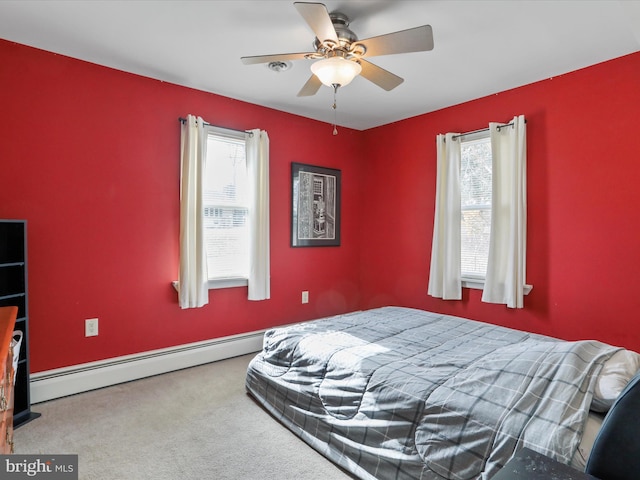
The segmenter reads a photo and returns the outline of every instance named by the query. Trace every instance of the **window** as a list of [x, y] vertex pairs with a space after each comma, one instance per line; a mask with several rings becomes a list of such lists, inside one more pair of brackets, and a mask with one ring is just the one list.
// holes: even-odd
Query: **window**
[[463, 287], [482, 289], [482, 302], [503, 304], [510, 308], [523, 308], [523, 298], [532, 288], [526, 281], [526, 123], [523, 115], [519, 115], [506, 124], [490, 123], [488, 131], [484, 129], [461, 135], [452, 132], [436, 135], [436, 155], [437, 165], [435, 210], [428, 295], [446, 300], [461, 300]]
[[208, 127], [203, 198], [204, 218], [204, 236], [206, 249], [209, 287], [213, 288], [247, 284], [249, 268], [249, 185], [246, 160], [245, 136], [243, 132], [229, 132], [213, 127]]
[[463, 280], [484, 280], [487, 270], [491, 224], [492, 178], [492, 163], [491, 144], [488, 130], [474, 135], [465, 136], [461, 142], [460, 173], [461, 217], [461, 274]]
[[199, 117], [189, 114], [186, 119], [181, 119], [180, 180], [180, 249], [178, 281], [174, 283], [178, 293], [180, 308], [198, 308], [207, 304], [209, 297], [208, 289], [241, 286], [247, 286], [247, 299], [253, 301], [270, 299], [269, 168], [269, 138], [266, 131], [258, 129], [240, 132], [212, 126]]

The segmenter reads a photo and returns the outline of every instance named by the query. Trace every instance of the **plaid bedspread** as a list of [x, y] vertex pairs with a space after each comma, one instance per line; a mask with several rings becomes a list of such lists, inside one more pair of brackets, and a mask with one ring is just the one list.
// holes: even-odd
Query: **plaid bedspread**
[[592, 397], [593, 383], [604, 361], [619, 349], [596, 341], [567, 342], [465, 319], [401, 307], [385, 307], [270, 330], [265, 334], [264, 349], [250, 363], [246, 380], [247, 389], [271, 414], [321, 453], [350, 472], [363, 479], [477, 479], [488, 480], [507, 462], [518, 448], [528, 447], [568, 464], [576, 451]]

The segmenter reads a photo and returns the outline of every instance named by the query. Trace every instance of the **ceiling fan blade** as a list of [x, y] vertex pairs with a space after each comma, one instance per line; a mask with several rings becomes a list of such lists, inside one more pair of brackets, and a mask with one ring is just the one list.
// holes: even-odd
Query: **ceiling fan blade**
[[385, 90], [390, 91], [402, 83], [404, 79], [382, 68], [364, 60], [360, 59], [359, 61], [362, 68], [361, 75], [368, 80], [377, 85]]
[[321, 81], [320, 81], [316, 75], [312, 75], [302, 88], [297, 95], [299, 97], [308, 96], [312, 96], [316, 94], [322, 85]]
[[294, 2], [295, 7], [311, 28], [320, 42], [327, 40], [330, 40], [337, 44], [338, 42], [338, 37], [325, 5], [321, 3], [299, 2]]
[[307, 52], [303, 53], [299, 53], [277, 54], [254, 56], [250, 56], [240, 57], [243, 64], [247, 65], [263, 63], [278, 62], [278, 61], [282, 62], [296, 60], [305, 59], [307, 55], [315, 53], [313, 52]]
[[366, 49], [365, 57], [367, 57], [432, 50], [434, 46], [432, 29], [430, 25], [426, 25], [418, 27], [366, 39], [354, 43], [365, 45]]

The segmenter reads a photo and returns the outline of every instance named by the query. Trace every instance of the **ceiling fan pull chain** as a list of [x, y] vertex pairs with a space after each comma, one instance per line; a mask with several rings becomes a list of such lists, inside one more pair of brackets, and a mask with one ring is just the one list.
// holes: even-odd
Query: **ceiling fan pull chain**
[[333, 84], [334, 92], [333, 97], [334, 95], [334, 99], [332, 107], [334, 112], [334, 116], [333, 133], [334, 136], [338, 134], [337, 127], [337, 112], [336, 114], [337, 107], [337, 103], [336, 96], [339, 85], [337, 84]]

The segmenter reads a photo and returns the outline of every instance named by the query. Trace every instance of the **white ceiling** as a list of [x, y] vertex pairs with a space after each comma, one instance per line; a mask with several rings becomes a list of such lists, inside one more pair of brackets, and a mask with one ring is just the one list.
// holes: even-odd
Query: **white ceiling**
[[[327, 10], [344, 12], [351, 20], [350, 28], [362, 39], [427, 24], [434, 28], [434, 51], [375, 57], [367, 59], [405, 79], [404, 83], [388, 93], [361, 77], [338, 91], [337, 124], [361, 130], [393, 122], [558, 75], [640, 50], [640, 0], [423, 0], [401, 1], [371, 0], [325, 0]], [[288, 71], [276, 73], [261, 65], [242, 65], [240, 56], [311, 51], [314, 34], [293, 6], [293, 0], [264, 1], [112, 0], [0, 0], [0, 38], [85, 60], [94, 63], [332, 123], [334, 119], [332, 89], [324, 87], [313, 97], [295, 96], [310, 76], [309, 60], [296, 61]]]

